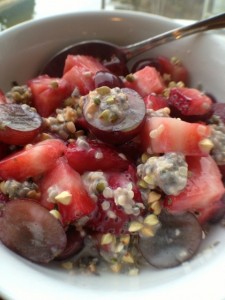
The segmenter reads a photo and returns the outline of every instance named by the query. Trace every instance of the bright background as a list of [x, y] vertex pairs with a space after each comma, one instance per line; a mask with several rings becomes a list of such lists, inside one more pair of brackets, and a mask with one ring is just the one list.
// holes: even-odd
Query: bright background
[[0, 31], [6, 28], [27, 20], [35, 18], [41, 18], [46, 16], [59, 14], [68, 12], [90, 10], [106, 9], [104, 10], [122, 9], [140, 11], [162, 15], [175, 19], [190, 20], [198, 20], [221, 12], [225, 12], [225, 0], [0, 0]]

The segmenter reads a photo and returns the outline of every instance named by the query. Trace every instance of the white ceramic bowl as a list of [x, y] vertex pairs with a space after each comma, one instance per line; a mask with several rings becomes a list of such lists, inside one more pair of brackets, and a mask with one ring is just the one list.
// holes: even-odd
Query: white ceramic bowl
[[[70, 274], [62, 270], [57, 270], [52, 266], [41, 266], [30, 262], [18, 256], [0, 244], [0, 293], [8, 299], [20, 300], [61, 299], [71, 300], [75, 299], [110, 300], [135, 299], [139, 298], [143, 300], [156, 299], [191, 299], [218, 300], [225, 299], [224, 273], [225, 267], [225, 228], [215, 226], [207, 237], [199, 253], [191, 262], [175, 268], [166, 270], [158, 270], [150, 268], [141, 272], [139, 276], [117, 275], [107, 273], [99, 276]], [[178, 26], [172, 20], [147, 14], [114, 11], [105, 12], [73, 13], [25, 23], [0, 33], [0, 87], [5, 91], [9, 90], [11, 82], [15, 80], [20, 84], [37, 74], [45, 61], [58, 50], [73, 42], [88, 39], [102, 39], [120, 44], [129, 44]], [[179, 56], [190, 69], [192, 80], [192, 86], [202, 85], [204, 90], [213, 94], [223, 102], [225, 98], [224, 84], [225, 80], [225, 37], [221, 32], [206, 33], [188, 38], [159, 47], [151, 52], [151, 56], [162, 54], [168, 56]]]

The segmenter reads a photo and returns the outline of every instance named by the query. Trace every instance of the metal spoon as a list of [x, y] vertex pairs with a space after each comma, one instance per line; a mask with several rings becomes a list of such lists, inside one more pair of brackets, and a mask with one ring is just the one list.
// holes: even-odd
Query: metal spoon
[[196, 22], [190, 25], [185, 26], [174, 29], [158, 35], [130, 45], [124, 46], [118, 46], [114, 44], [108, 42], [97, 40], [91, 40], [78, 43], [72, 45], [63, 49], [55, 55], [50, 59], [42, 70], [42, 74], [47, 74], [53, 77], [62, 75], [65, 60], [68, 54], [79, 54], [90, 55], [96, 57], [98, 57], [102, 60], [107, 61], [111, 61], [112, 57], [120, 63], [125, 65], [127, 61], [134, 57], [160, 45], [197, 33], [209, 30], [225, 28], [225, 13], [224, 13]]

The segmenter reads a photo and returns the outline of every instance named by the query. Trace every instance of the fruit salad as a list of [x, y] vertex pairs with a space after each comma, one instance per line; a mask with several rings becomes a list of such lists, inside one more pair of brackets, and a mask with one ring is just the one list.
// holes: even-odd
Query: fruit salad
[[106, 62], [91, 56], [79, 55], [67, 55], [61, 77], [45, 74], [32, 78], [22, 85], [15, 83], [7, 93], [0, 92], [0, 240], [9, 249], [35, 263], [46, 264], [52, 261], [68, 269], [74, 268], [96, 273], [103, 263], [110, 271], [137, 274], [146, 264], [159, 268], [175, 267], [192, 258], [198, 251], [203, 239], [209, 230], [211, 223], [223, 220], [225, 212], [224, 180], [225, 170], [225, 105], [199, 89], [189, 86], [189, 71], [178, 58], [160, 56], [139, 61], [128, 71], [127, 66], [116, 66], [116, 61]]

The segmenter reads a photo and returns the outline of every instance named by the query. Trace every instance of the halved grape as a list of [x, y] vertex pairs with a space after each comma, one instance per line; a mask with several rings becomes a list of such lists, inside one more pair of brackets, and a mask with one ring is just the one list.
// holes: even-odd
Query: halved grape
[[46, 263], [52, 260], [59, 255], [60, 255], [66, 246], [67, 240], [64, 229], [59, 221], [54, 216], [50, 214], [48, 210], [35, 201], [27, 199], [19, 199], [17, 200], [12, 200], [6, 203], [1, 212], [0, 219], [0, 240], [9, 248], [24, 257], [32, 261], [40, 263]]
[[143, 256], [147, 261], [150, 264], [158, 268], [170, 268], [179, 265], [183, 262], [189, 260], [197, 251], [200, 245], [202, 238], [202, 229], [198, 222], [196, 218], [193, 214], [188, 212], [177, 214], [171, 214], [165, 211], [160, 214], [159, 219], [161, 223], [161, 227], [156, 231], [155, 236], [151, 237], [141, 237], [139, 240], [139, 248]]
[[109, 71], [118, 76], [123, 76], [127, 75], [129, 71], [128, 70], [126, 62], [123, 58], [124, 57], [121, 57], [120, 53], [116, 52], [118, 53], [111, 53], [111, 56], [107, 59], [102, 59], [101, 61], [103, 64]]
[[98, 71], [95, 75], [94, 77], [95, 87], [96, 88], [103, 86], [107, 86], [111, 88], [116, 87], [123, 87], [123, 83], [120, 77], [113, 74], [109, 72], [105, 71]]
[[[113, 93], [108, 92], [108, 94], [104, 94], [104, 102], [102, 99], [91, 92], [90, 94], [85, 97], [83, 109], [83, 114], [86, 121], [91, 132], [99, 139], [107, 143], [118, 145], [130, 140], [137, 135], [140, 131], [144, 123], [145, 119], [145, 105], [144, 101], [140, 95], [135, 91], [131, 89], [127, 88], [122, 88]], [[115, 107], [113, 98], [116, 93], [120, 100], [126, 98], [126, 100], [121, 100], [121, 104]], [[111, 101], [113, 105], [110, 107], [111, 104], [107, 104]], [[106, 87], [99, 87], [102, 88], [110, 88]], [[110, 117], [112, 112], [112, 118]]]
[[84, 246], [84, 239], [76, 228], [76, 227], [71, 225], [66, 232], [67, 238], [67, 243], [66, 247], [62, 253], [55, 259], [59, 260], [63, 260], [68, 258], [76, 254], [81, 251]]
[[7, 144], [18, 145], [24, 145], [31, 142], [36, 135], [38, 134], [42, 125], [42, 119], [36, 111], [27, 105], [11, 104], [0, 104], [0, 141]]

